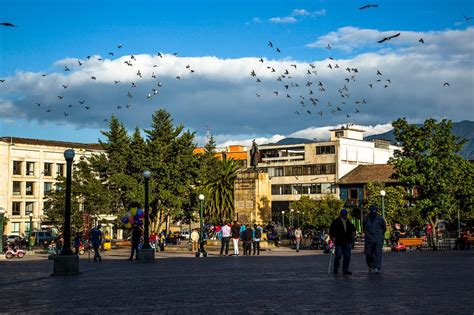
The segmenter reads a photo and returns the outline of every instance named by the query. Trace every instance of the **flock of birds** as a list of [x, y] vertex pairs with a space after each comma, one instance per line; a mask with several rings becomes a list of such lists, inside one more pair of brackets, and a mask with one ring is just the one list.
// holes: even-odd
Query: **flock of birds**
[[[270, 74], [274, 74], [272, 80], [279, 82], [280, 86], [273, 90], [272, 94], [278, 97], [283, 97], [290, 100], [296, 99], [299, 107], [293, 112], [297, 115], [304, 111], [309, 115], [317, 114], [322, 118], [325, 112], [335, 115], [343, 112], [348, 118], [352, 115], [360, 113], [362, 106], [368, 103], [366, 98], [351, 99], [350, 86], [356, 82], [359, 69], [355, 67], [339, 65], [334, 58], [329, 55], [327, 67], [332, 71], [345, 72], [345, 77], [337, 91], [341, 100], [336, 104], [327, 101], [324, 107], [322, 100], [328, 87], [319, 76], [315, 64], [309, 63], [305, 70], [306, 79], [302, 82], [296, 82], [292, 75], [297, 71], [298, 64], [290, 64], [291, 71], [287, 68], [278, 70], [263, 58], [258, 59], [261, 64], [266, 63], [266, 69]], [[144, 71], [136, 69], [136, 80], [129, 84], [114, 80], [113, 84], [117, 85], [124, 84], [128, 85], [126, 96], [130, 101], [135, 97], [145, 97], [150, 100], [156, 95], [160, 93], [160, 89], [163, 85], [158, 79], [155, 71]], [[58, 101], [66, 103], [61, 109], [49, 107], [44, 110], [48, 113], [58, 110], [62, 111], [65, 117], [70, 116], [72, 108], [80, 107], [86, 111], [92, 110], [86, 99], [78, 99], [71, 103], [69, 99], [65, 97], [70, 86], [66, 81], [60, 85], [65, 92], [57, 96]], [[374, 82], [368, 84], [368, 88], [372, 89], [381, 86], [388, 88], [392, 83], [391, 79], [384, 77], [381, 71], [377, 69]], [[145, 75], [151, 75], [152, 86], [146, 95], [138, 95], [134, 92]], [[88, 56], [83, 60], [77, 59], [77, 65], [64, 65], [64, 72], [69, 72], [74, 67], [79, 68], [95, 57]], [[135, 71], [137, 57], [132, 54], [123, 64]], [[397, 33], [376, 41], [381, 44], [399, 37], [402, 33]], [[261, 83], [265, 80], [258, 76], [255, 70], [251, 70], [250, 75], [257, 83]], [[281, 49], [275, 46], [272, 41], [268, 41], [268, 46], [277, 53], [281, 53]], [[159, 52], [156, 54], [160, 58], [177, 57], [177, 53], [166, 55]], [[378, 7], [378, 4], [367, 4], [358, 9], [363, 10]], [[0, 22], [0, 26], [9, 27], [19, 27], [9, 22]], [[196, 71], [188, 64], [185, 70], [192, 75]], [[42, 103], [36, 102], [35, 106], [45, 109]], [[98, 75], [90, 75], [91, 80], [96, 81]], [[329, 42], [326, 48], [329, 52], [333, 49]], [[124, 109], [131, 109], [133, 105], [128, 103]], [[467, 22], [474, 18], [463, 15]], [[116, 105], [117, 110], [123, 109], [123, 105]], [[420, 38], [417, 42], [424, 44], [424, 39]], [[443, 87], [450, 86], [449, 82], [444, 82]], [[104, 58], [96, 57], [97, 61], [104, 61]], [[259, 98], [264, 93], [260, 92], [255, 95]], [[159, 65], [154, 63], [153, 70], [157, 69]], [[354, 110], [349, 110], [351, 104], [355, 105]], [[116, 53], [108, 52], [109, 56], [113, 57]], [[181, 75], [179, 74], [175, 78], [181, 81]], [[117, 49], [121, 49], [124, 45], [118, 44]], [[0, 79], [0, 84], [6, 81]], [[109, 120], [104, 118], [105, 123]], [[41, 76], [46, 77], [47, 73]], [[306, 90], [301, 93], [301, 89]]]
[[[359, 72], [359, 68], [339, 65], [333, 57], [328, 56], [328, 61], [327, 67], [332, 71], [347, 71], [344, 82], [340, 82], [342, 86], [337, 89], [339, 95], [341, 99], [337, 105], [327, 100], [326, 107], [322, 106], [322, 97], [326, 94], [327, 87], [318, 76], [318, 71], [313, 63], [308, 63], [305, 72], [307, 76], [306, 82], [296, 82], [291, 73], [297, 70], [297, 64], [290, 64], [290, 68], [293, 67], [292, 72], [287, 69], [277, 71], [273, 65], [267, 65], [266, 68], [270, 73], [276, 73], [276, 80], [282, 84], [272, 92], [277, 97], [285, 97], [288, 99], [296, 99], [299, 106], [293, 114], [298, 115], [305, 112], [309, 115], [313, 115], [316, 113], [322, 118], [325, 112], [335, 115], [344, 112], [347, 118], [354, 114], [359, 114], [361, 111], [361, 106], [368, 103], [366, 98], [359, 98], [352, 100], [349, 86], [355, 82]], [[387, 88], [392, 84], [391, 78], [385, 78], [381, 71], [377, 69], [374, 82], [368, 84], [368, 88], [373, 89], [377, 84]], [[379, 44], [389, 41], [400, 36], [402, 33], [397, 33], [378, 40]], [[255, 70], [252, 70], [249, 75], [255, 79], [258, 84], [264, 82], [257, 74]], [[367, 4], [358, 9], [361, 10], [378, 7], [378, 4]], [[346, 110], [352, 103], [356, 106], [352, 111]], [[273, 42], [269, 41], [268, 45], [271, 49], [275, 48]], [[330, 43], [325, 47], [329, 51], [333, 50]], [[419, 38], [418, 43], [425, 44], [424, 38]], [[443, 87], [450, 86], [449, 82], [444, 82]], [[256, 97], [262, 97], [262, 92], [256, 93]], [[467, 22], [473, 17], [464, 16]], [[276, 53], [281, 53], [280, 49], [276, 47]], [[264, 58], [259, 58], [261, 63], [265, 62]], [[306, 88], [306, 91], [302, 93], [300, 88]], [[295, 91], [299, 88], [299, 92]]]

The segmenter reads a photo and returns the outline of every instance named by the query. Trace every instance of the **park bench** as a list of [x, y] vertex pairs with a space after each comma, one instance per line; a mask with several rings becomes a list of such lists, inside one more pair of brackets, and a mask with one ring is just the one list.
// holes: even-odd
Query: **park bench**
[[413, 248], [411, 247], [416, 247], [416, 250], [421, 250], [422, 244], [422, 238], [400, 238], [398, 242], [403, 245], [411, 249]]

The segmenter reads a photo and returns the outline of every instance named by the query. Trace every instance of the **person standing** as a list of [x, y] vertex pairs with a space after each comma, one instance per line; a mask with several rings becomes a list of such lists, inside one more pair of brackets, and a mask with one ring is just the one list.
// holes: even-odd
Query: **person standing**
[[352, 274], [349, 270], [349, 266], [351, 255], [351, 249], [353, 238], [355, 235], [355, 228], [353, 224], [348, 220], [348, 212], [346, 209], [342, 209], [340, 213], [340, 217], [336, 218], [332, 223], [330, 229], [330, 238], [334, 241], [335, 245], [335, 256], [333, 273], [337, 275], [341, 259], [341, 255], [343, 258], [343, 274], [348, 275]]
[[135, 260], [139, 259], [138, 258], [138, 248], [141, 240], [142, 232], [141, 228], [139, 227], [137, 223], [134, 223], [133, 226], [132, 230], [131, 243], [131, 255], [128, 260], [133, 260], [134, 254], [135, 256]]
[[80, 232], [77, 232], [75, 237], [74, 240], [75, 255], [78, 255], [81, 246], [82, 240], [82, 236]]
[[198, 241], [199, 243], [199, 234], [197, 230], [198, 229], [193, 229], [192, 234], [191, 232], [192, 248], [192, 252], [195, 253], [199, 250]]
[[243, 233], [243, 239], [244, 255], [251, 255], [251, 249], [253, 238], [253, 231], [250, 226], [250, 224], [248, 224], [246, 225], [246, 229]]
[[234, 223], [231, 228], [231, 235], [233, 243], [234, 250], [234, 254], [235, 256], [239, 256], [239, 248], [240, 230], [240, 226], [237, 221], [234, 221]]
[[382, 259], [382, 252], [384, 241], [384, 237], [386, 229], [386, 225], [385, 221], [381, 216], [377, 215], [377, 208], [374, 204], [370, 208], [369, 217], [365, 221], [365, 249], [366, 261], [370, 272], [379, 273], [381, 269]]
[[93, 261], [96, 262], [97, 260], [101, 263], [101, 257], [99, 249], [101, 245], [102, 241], [102, 231], [100, 230], [101, 226], [101, 224], [97, 225], [99, 226], [93, 228], [90, 233], [90, 237], [91, 241], [94, 251], [94, 257]]
[[260, 244], [262, 233], [262, 228], [256, 224], [254, 224], [253, 235], [253, 255], [255, 255], [257, 253], [258, 256], [260, 252]]
[[300, 228], [301, 227], [297, 227], [294, 232], [295, 241], [296, 243], [296, 252], [299, 252], [300, 245], [302, 240], [302, 232]]
[[225, 253], [226, 257], [228, 255], [229, 243], [231, 235], [231, 231], [230, 222], [228, 222], [228, 223], [222, 226], [221, 231], [222, 236], [221, 241], [221, 245], [220, 256], [222, 256], [224, 252], [224, 246], [225, 248]]

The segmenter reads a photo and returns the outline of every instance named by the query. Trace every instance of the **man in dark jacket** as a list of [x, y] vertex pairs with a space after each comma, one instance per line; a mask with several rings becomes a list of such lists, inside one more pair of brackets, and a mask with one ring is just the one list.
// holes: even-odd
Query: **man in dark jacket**
[[370, 272], [379, 273], [381, 269], [382, 259], [382, 251], [384, 240], [384, 236], [386, 229], [386, 225], [385, 221], [381, 216], [377, 215], [377, 207], [373, 204], [370, 209], [369, 217], [365, 221], [365, 249], [366, 261]]
[[243, 233], [243, 239], [244, 245], [243, 243], [244, 251], [244, 255], [251, 255], [251, 248], [253, 237], [253, 230], [251, 229], [249, 224], [246, 225], [246, 229]]
[[138, 247], [140, 243], [142, 234], [142, 229], [137, 225], [139, 224], [135, 223], [133, 225], [131, 240], [131, 255], [129, 259], [127, 260], [133, 260], [134, 255], [135, 253], [135, 258], [137, 261], [138, 257]]
[[353, 274], [348, 270], [351, 256], [351, 250], [353, 239], [355, 235], [355, 228], [353, 224], [348, 220], [348, 213], [346, 209], [342, 209], [341, 212], [340, 217], [335, 219], [332, 223], [330, 229], [330, 236], [335, 244], [335, 257], [333, 273], [337, 275], [340, 262], [341, 256], [343, 256], [343, 274], [349, 275]]

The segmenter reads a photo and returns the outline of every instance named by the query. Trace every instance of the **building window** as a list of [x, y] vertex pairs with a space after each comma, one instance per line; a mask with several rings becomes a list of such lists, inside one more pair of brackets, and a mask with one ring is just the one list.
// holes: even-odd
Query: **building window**
[[284, 176], [283, 167], [271, 167], [269, 168], [268, 169], [268, 175], [271, 177], [275, 177]]
[[353, 200], [356, 199], [354, 200], [358, 199], [358, 190], [356, 189], [349, 189], [349, 199]]
[[52, 191], [53, 189], [53, 183], [51, 182], [44, 182], [44, 193], [48, 193]]
[[344, 132], [342, 131], [336, 131], [335, 134], [336, 137], [343, 137], [344, 136]]
[[20, 222], [12, 222], [11, 225], [11, 233], [14, 234], [19, 234], [20, 228]]
[[44, 168], [43, 172], [44, 176], [52, 176], [52, 163], [44, 163]]
[[316, 149], [316, 155], [333, 154], [335, 154], [335, 146], [333, 145], [329, 145], [331, 146], [317, 146]]
[[25, 205], [25, 215], [27, 216], [31, 213], [33, 213], [34, 206], [34, 202], [26, 202]]
[[26, 175], [31, 176], [35, 175], [34, 174], [35, 163], [33, 162], [26, 162]]
[[12, 214], [13, 216], [17, 216], [21, 215], [21, 202], [12, 202]]
[[21, 182], [17, 181], [13, 181], [13, 195], [21, 195]]
[[21, 173], [22, 162], [20, 161], [13, 161], [13, 175], [21, 175], [22, 171]]
[[25, 189], [26, 195], [30, 196], [34, 195], [34, 182], [26, 182], [26, 191]]
[[25, 222], [25, 232], [28, 233], [30, 232], [30, 222]]
[[56, 176], [59, 177], [64, 177], [64, 164], [56, 164]]
[[336, 185], [333, 183], [325, 183], [321, 184], [321, 189], [323, 194], [332, 194], [336, 193]]
[[312, 184], [310, 187], [310, 194], [321, 194], [321, 184]]

